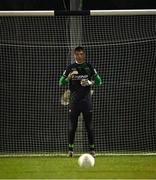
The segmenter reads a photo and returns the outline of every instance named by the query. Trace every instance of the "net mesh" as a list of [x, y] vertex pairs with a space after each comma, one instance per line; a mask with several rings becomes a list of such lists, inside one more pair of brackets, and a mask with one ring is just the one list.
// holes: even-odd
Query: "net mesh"
[[[84, 46], [87, 52], [87, 59], [96, 69], [102, 78], [103, 82], [102, 87], [93, 87], [93, 121], [95, 132], [95, 148], [97, 153], [116, 152], [126, 153], [137, 152], [156, 152], [156, 106], [155, 102], [156, 92], [156, 53], [155, 49], [156, 45], [156, 16], [124, 16], [72, 17], [72, 27], [71, 24], [71, 17], [64, 17], [0, 17], [0, 27], [1, 37], [0, 41], [1, 85], [0, 96], [1, 100], [0, 127], [0, 154], [13, 153], [54, 153], [52, 154], [66, 153], [68, 146], [68, 103], [61, 103], [61, 97], [68, 87], [62, 88], [58, 87], [58, 80], [65, 68], [71, 61], [71, 49], [79, 45]], [[87, 136], [84, 128], [83, 117], [80, 115], [75, 142], [75, 152], [85, 152], [88, 148]], [[81, 29], [77, 28], [77, 24], [73, 25], [74, 23], [80, 22]], [[74, 42], [74, 38], [80, 37]]]

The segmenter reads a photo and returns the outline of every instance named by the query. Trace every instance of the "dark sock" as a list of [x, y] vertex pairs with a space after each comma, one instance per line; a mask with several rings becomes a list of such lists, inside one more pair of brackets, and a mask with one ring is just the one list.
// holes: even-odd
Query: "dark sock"
[[94, 145], [95, 144], [93, 144], [89, 145], [89, 147], [90, 151], [94, 151], [95, 150]]
[[75, 144], [69, 144], [68, 149], [70, 150], [68, 151], [73, 151], [74, 145]]

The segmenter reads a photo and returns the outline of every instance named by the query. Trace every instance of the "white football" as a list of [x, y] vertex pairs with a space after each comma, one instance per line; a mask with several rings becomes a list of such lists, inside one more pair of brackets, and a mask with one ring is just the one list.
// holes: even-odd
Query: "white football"
[[93, 167], [95, 163], [95, 158], [91, 155], [87, 153], [86, 153], [84, 154], [83, 154], [79, 157], [78, 162], [79, 166], [82, 167]]

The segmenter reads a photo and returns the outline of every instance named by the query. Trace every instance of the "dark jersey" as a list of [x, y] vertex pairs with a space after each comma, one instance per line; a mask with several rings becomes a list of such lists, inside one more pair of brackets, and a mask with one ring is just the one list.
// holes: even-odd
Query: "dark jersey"
[[83, 87], [80, 83], [82, 79], [85, 79], [92, 80], [96, 74], [96, 70], [92, 67], [92, 65], [86, 62], [82, 64], [80, 64], [74, 63], [68, 66], [65, 71], [64, 70], [63, 76], [67, 77], [72, 71], [78, 71], [78, 74], [74, 76], [74, 78], [73, 79], [69, 81], [69, 87], [71, 94], [71, 101], [74, 103], [78, 102], [86, 98], [86, 99], [90, 97], [90, 86]]

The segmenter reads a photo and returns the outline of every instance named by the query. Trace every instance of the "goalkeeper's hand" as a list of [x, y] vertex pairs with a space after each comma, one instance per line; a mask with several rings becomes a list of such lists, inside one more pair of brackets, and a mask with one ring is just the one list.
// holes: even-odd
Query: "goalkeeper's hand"
[[78, 71], [74, 70], [76, 71], [72, 71], [71, 74], [70, 72], [67, 78], [66, 77], [66, 81], [72, 80], [75, 76], [76, 75], [78, 74]]
[[93, 82], [87, 79], [82, 79], [80, 83], [82, 87], [83, 86], [84, 87], [93, 85]]
[[62, 94], [61, 99], [61, 105], [68, 105], [69, 104], [70, 94], [70, 90], [69, 89], [67, 90]]

